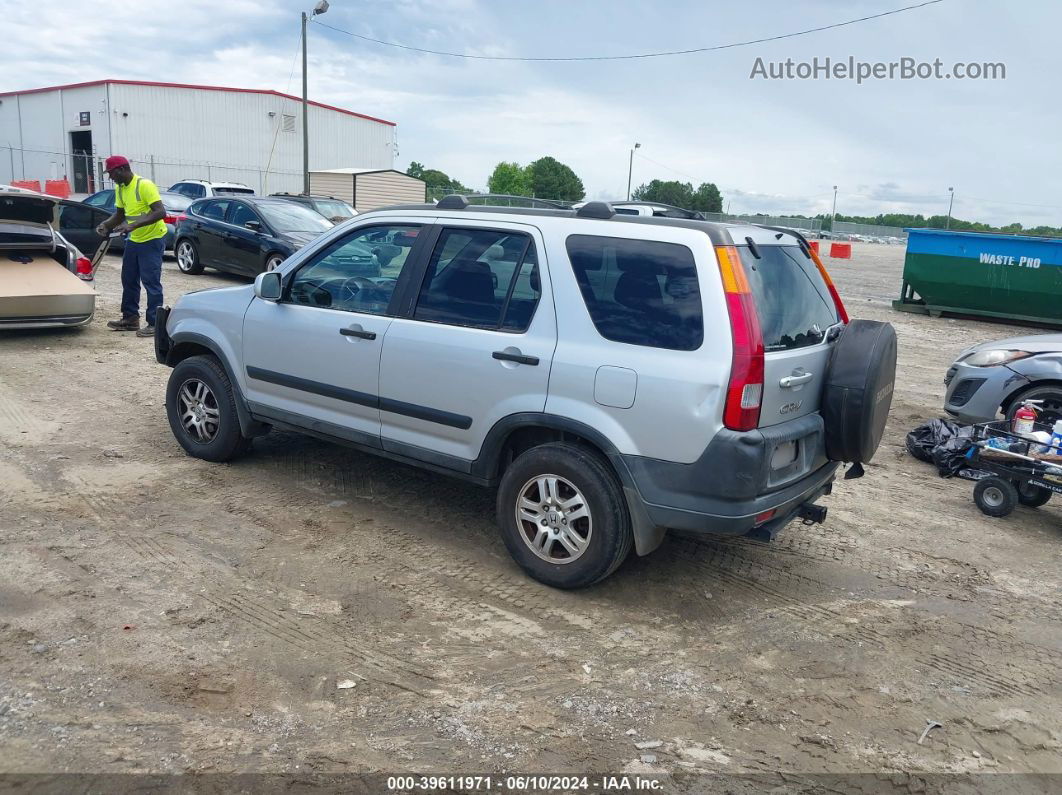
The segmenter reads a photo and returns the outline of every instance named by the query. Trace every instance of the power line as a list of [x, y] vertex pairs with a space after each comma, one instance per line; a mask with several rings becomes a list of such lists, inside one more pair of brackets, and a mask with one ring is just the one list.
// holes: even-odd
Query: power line
[[493, 61], [554, 62], [631, 60], [695, 54], [736, 48], [797, 37], [860, 23], [921, 8], [942, 2], [945, 0], [926, 0], [924, 2], [854, 19], [780, 35], [713, 46], [687, 49], [622, 55], [598, 56], [535, 57], [475, 55], [423, 48], [377, 39], [333, 26], [315, 19], [311, 20], [316, 25], [359, 39], [381, 45], [415, 52], [457, 58]]

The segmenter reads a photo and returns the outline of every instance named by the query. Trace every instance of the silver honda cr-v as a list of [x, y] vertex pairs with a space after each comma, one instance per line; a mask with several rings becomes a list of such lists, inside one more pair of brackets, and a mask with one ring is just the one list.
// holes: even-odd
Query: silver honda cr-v
[[610, 575], [633, 548], [645, 555], [659, 545], [667, 528], [769, 538], [794, 518], [822, 522], [826, 511], [813, 501], [830, 490], [840, 462], [853, 462], [848, 476], [859, 475], [880, 441], [891, 398], [897, 348], [890, 325], [849, 320], [827, 273], [801, 236], [788, 230], [681, 219], [617, 215], [607, 203], [591, 202], [574, 211], [475, 207], [455, 195], [434, 204], [403, 206], [367, 213], [331, 230], [251, 285], [186, 293], [156, 323], [156, 358], [173, 368], [166, 395], [173, 435], [189, 454], [210, 461], [230, 460], [271, 428], [295, 430], [497, 488], [497, 522], [514, 559], [534, 578], [565, 589], [587, 585]]

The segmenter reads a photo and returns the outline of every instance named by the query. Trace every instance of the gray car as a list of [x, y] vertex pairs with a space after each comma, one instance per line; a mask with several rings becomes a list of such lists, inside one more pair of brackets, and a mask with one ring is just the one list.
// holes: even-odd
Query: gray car
[[466, 197], [450, 196], [435, 205], [410, 205], [366, 213], [327, 231], [250, 285], [187, 293], [158, 315], [155, 343], [157, 360], [171, 367], [166, 399], [171, 430], [189, 455], [222, 462], [246, 451], [253, 438], [274, 428], [293, 430], [497, 489], [497, 522], [512, 557], [532, 576], [557, 588], [586, 586], [610, 574], [633, 548], [643, 556], [659, 545], [667, 528], [769, 539], [794, 518], [821, 523], [827, 512], [813, 502], [830, 491], [840, 461], [868, 461], [880, 441], [892, 395], [896, 338], [889, 325], [849, 320], [828, 277], [803, 238], [785, 230], [684, 219], [624, 216], [600, 201], [574, 210], [471, 207]]
[[1050, 424], [1062, 418], [1062, 334], [1054, 333], [1016, 337], [984, 343], [965, 349], [948, 370], [945, 377], [947, 388], [944, 408], [947, 413], [966, 424], [995, 421], [1000, 413], [1009, 421], [1024, 399], [1042, 400], [1039, 422]]

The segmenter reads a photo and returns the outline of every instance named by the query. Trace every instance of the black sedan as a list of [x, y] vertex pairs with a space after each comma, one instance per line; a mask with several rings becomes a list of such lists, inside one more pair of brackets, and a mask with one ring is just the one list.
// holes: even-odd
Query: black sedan
[[[178, 220], [191, 204], [192, 200], [181, 194], [163, 191], [159, 193], [166, 213], [164, 221], [167, 227], [167, 234], [165, 238], [165, 250], [170, 251], [174, 250], [174, 230]], [[83, 200], [83, 203], [106, 211], [108, 215], [114, 214], [115, 208], [114, 189], [106, 189], [92, 194]], [[120, 250], [124, 248], [124, 238], [116, 237], [111, 240], [110, 251]]]
[[214, 197], [195, 201], [178, 223], [175, 233], [175, 250], [178, 267], [185, 274], [199, 274], [207, 267], [243, 275], [254, 276], [261, 272], [274, 269], [295, 251], [334, 225], [310, 208], [278, 198], [248, 197]]

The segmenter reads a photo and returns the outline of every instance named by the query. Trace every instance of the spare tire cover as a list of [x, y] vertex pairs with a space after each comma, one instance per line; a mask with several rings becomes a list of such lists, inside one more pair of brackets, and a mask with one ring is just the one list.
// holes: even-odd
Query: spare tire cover
[[866, 320], [853, 320], [846, 326], [832, 352], [824, 390], [821, 413], [824, 421], [826, 454], [831, 460], [845, 462], [869, 462], [881, 441], [891, 405], [894, 386], [897, 351], [896, 334], [891, 324]]

